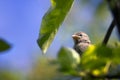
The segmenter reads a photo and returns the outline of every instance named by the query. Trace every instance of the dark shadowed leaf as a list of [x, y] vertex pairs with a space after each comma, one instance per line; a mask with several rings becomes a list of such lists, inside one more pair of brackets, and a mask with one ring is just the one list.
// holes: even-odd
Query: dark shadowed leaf
[[96, 50], [97, 54], [98, 57], [103, 59], [112, 60], [110, 59], [114, 57], [113, 51], [112, 53], [112, 48], [105, 46], [97, 46]]
[[10, 46], [5, 40], [1, 39], [0, 40], [0, 52], [2, 52], [7, 50], [11, 47]]
[[74, 0], [51, 0], [51, 6], [47, 12], [44, 16], [42, 22], [39, 34], [39, 37], [37, 41], [39, 46], [40, 46], [41, 49], [43, 53], [46, 53], [47, 50], [54, 38], [58, 30], [58, 29], [63, 21], [64, 21], [65, 17], [69, 11], [71, 7]]
[[112, 58], [114, 63], [120, 64], [120, 46], [118, 46], [113, 49], [113, 54], [114, 54], [113, 58]]

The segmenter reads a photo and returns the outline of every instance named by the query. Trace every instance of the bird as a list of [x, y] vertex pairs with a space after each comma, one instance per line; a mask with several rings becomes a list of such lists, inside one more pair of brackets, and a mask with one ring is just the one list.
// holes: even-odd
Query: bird
[[82, 32], [76, 32], [78, 33], [74, 33], [72, 36], [74, 43], [74, 47], [73, 47], [77, 53], [78, 52], [81, 56], [83, 52], [84, 53], [86, 50], [91, 44], [91, 42], [88, 35], [86, 33]]

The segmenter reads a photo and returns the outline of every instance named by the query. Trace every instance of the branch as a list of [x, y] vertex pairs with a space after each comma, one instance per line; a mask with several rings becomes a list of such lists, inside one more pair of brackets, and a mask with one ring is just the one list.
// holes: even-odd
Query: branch
[[115, 19], [117, 27], [118, 32], [119, 34], [119, 40], [120, 38], [120, 0], [107, 0], [109, 6], [114, 19]]
[[95, 78], [99, 79], [97, 78], [102, 79], [119, 79], [120, 77], [120, 75], [111, 75], [99, 76], [90, 75], [92, 79], [93, 78]]
[[115, 25], [115, 20], [113, 20], [109, 28], [108, 29], [107, 33], [106, 34], [102, 43], [102, 44], [106, 45], [107, 44], [111, 34]]

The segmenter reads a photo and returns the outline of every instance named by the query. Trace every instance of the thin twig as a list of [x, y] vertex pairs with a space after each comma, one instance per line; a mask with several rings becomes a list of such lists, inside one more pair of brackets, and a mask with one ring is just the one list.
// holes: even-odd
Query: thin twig
[[115, 20], [113, 20], [109, 28], [108, 29], [107, 33], [106, 34], [102, 43], [102, 44], [106, 45], [107, 44], [111, 34], [115, 25]]

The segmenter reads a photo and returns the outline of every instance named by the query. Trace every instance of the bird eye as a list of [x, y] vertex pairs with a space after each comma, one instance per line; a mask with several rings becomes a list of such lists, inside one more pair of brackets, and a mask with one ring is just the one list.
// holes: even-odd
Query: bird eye
[[81, 36], [82, 36], [82, 34], [78, 35]]

